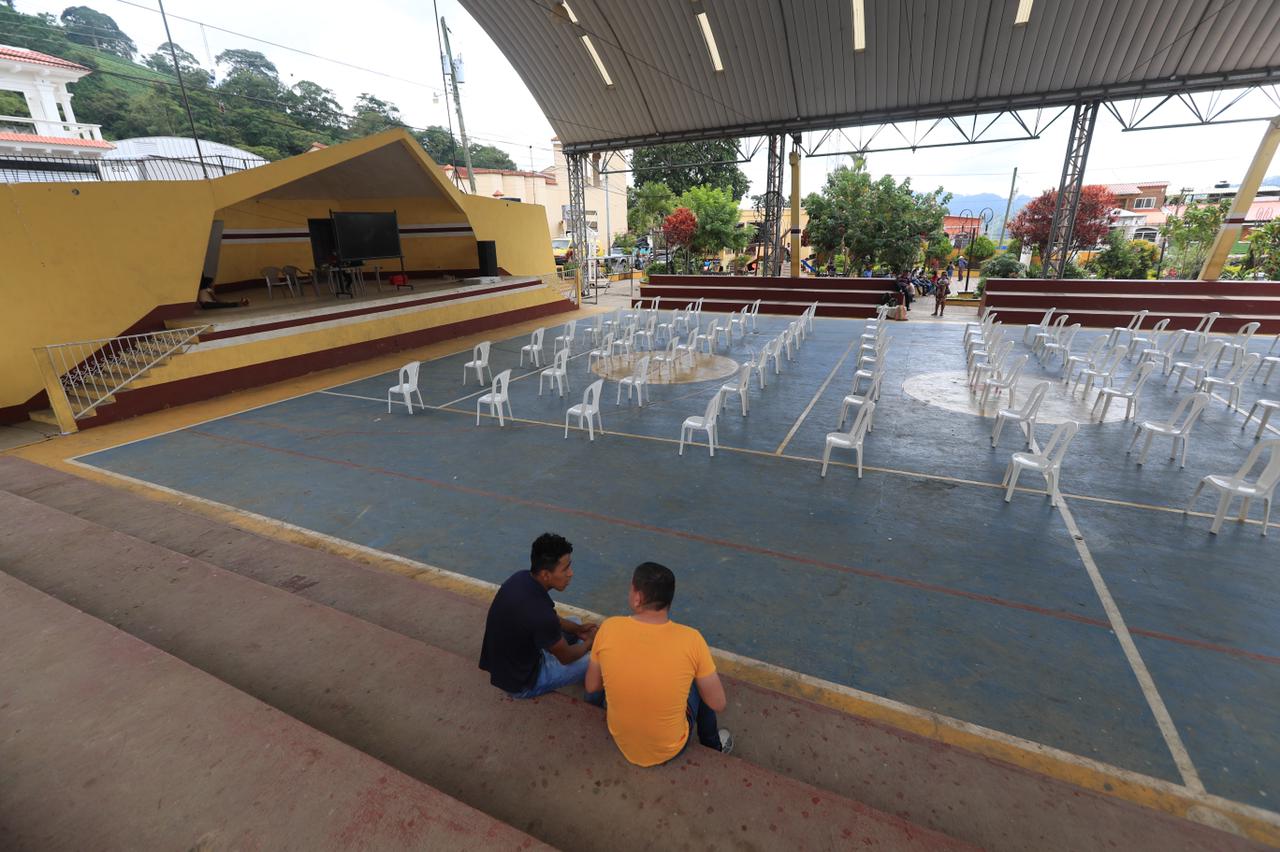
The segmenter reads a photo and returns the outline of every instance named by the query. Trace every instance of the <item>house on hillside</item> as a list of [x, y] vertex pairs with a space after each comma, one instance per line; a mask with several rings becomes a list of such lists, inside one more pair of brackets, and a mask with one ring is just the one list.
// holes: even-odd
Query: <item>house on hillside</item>
[[1155, 243], [1159, 241], [1159, 229], [1166, 221], [1167, 190], [1169, 185], [1167, 181], [1111, 184], [1106, 187], [1115, 197], [1116, 202], [1113, 211], [1113, 230], [1120, 230], [1127, 239], [1140, 239]]
[[68, 86], [92, 72], [89, 68], [57, 57], [17, 47], [0, 45], [0, 92], [13, 92], [22, 96], [26, 115], [0, 115], [0, 182], [13, 182], [37, 179], [47, 180], [51, 172], [65, 173], [63, 180], [83, 173], [86, 179], [97, 179], [95, 162], [115, 147], [102, 138], [100, 125], [77, 123]]

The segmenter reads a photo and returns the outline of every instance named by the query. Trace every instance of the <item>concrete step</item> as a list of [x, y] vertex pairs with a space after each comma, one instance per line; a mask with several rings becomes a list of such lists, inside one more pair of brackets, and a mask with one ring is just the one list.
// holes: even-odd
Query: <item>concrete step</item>
[[0, 724], [0, 848], [53, 850], [108, 849], [315, 849], [432, 848], [520, 849], [545, 848], [533, 839], [313, 729], [133, 637], [0, 572], [0, 683], [4, 684]]
[[38, 423], [59, 427], [59, 424], [56, 416], [51, 408], [30, 411], [28, 414], [29, 419]]
[[0, 493], [0, 560], [14, 576], [133, 635], [437, 789], [557, 847], [572, 849], [646, 849], [655, 846], [654, 827], [669, 841], [705, 850], [780, 842], [805, 848], [856, 844], [891, 849], [957, 849], [973, 847], [846, 798], [772, 773], [737, 758], [698, 748], [657, 771], [630, 766], [611, 743], [600, 710], [560, 694], [526, 703], [498, 697], [469, 654], [464, 658], [249, 579], [9, 493]]
[[[1249, 844], [1209, 828], [1149, 810], [957, 748], [726, 677], [731, 705], [721, 719], [736, 732], [735, 754], [768, 769], [992, 850], [1119, 848], [1134, 850], [1203, 850], [1249, 848]], [[334, 554], [262, 536], [173, 506], [11, 457], [0, 457], [0, 488], [279, 588], [469, 659], [476, 656], [485, 616], [484, 604], [399, 575], [359, 565]]]

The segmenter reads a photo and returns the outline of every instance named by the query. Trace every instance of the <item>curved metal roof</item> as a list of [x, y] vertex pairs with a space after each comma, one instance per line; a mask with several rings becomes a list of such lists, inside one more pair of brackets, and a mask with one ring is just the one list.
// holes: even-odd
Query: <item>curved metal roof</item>
[[[853, 50], [854, 0], [567, 0], [577, 24], [570, 21], [559, 0], [459, 0], [514, 65], [568, 151], [614, 149], [654, 143], [839, 127], [884, 120], [922, 118], [1219, 88], [1280, 81], [1280, 3], [1275, 0], [1032, 0], [1029, 22], [1014, 24], [1021, 0], [865, 0], [865, 50]], [[725, 70], [715, 71], [696, 16], [705, 11]], [[606, 86], [581, 38], [588, 35], [613, 82]]]

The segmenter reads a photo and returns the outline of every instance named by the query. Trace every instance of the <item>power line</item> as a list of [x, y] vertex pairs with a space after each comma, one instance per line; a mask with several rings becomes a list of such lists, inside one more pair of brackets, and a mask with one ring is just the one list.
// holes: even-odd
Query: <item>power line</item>
[[[252, 35], [232, 30], [203, 21], [176, 15], [170, 15], [171, 18], [181, 20], [231, 35], [275, 47], [301, 55], [393, 80], [428, 89], [434, 93], [444, 94], [428, 84], [351, 63]], [[115, 0], [119, 3], [146, 11], [158, 14], [158, 10], [129, 0]]]

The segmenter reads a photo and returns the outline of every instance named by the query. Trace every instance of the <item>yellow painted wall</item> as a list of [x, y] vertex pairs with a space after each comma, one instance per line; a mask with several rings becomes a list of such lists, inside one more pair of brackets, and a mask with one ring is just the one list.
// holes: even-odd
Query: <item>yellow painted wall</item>
[[0, 311], [0, 408], [23, 404], [43, 388], [31, 349], [49, 344], [89, 340], [117, 335], [159, 305], [195, 301], [209, 233], [212, 195], [206, 182], [183, 182], [42, 184], [0, 184], [0, 256], [3, 262], [3, 307]]
[[543, 208], [538, 205], [510, 202], [479, 196], [461, 196], [460, 201], [470, 221], [477, 240], [496, 240], [498, 265], [514, 275], [541, 275], [555, 272], [555, 264], [551, 249], [551, 240]]
[[[4, 310], [0, 310], [0, 409], [27, 403], [44, 385], [31, 349], [38, 346], [115, 337], [161, 305], [194, 303], [212, 221], [220, 212], [227, 227], [291, 227], [285, 220], [296, 213], [301, 228], [309, 215], [324, 215], [330, 209], [398, 209], [404, 223], [458, 222], [470, 216], [476, 238], [497, 240], [499, 264], [516, 275], [554, 272], [544, 211], [538, 206], [465, 196], [445, 182], [439, 170], [407, 132], [397, 129], [210, 181], [0, 184], [0, 257], [3, 261]], [[397, 167], [412, 169], [415, 159], [441, 190], [437, 197], [250, 201], [256, 197], [371, 153], [372, 158], [392, 149], [411, 156]], [[253, 279], [263, 265], [311, 266], [308, 242], [238, 247], [226, 257], [220, 280]], [[474, 268], [477, 263], [475, 241], [469, 238], [406, 238], [412, 266], [421, 256], [423, 268]]]

